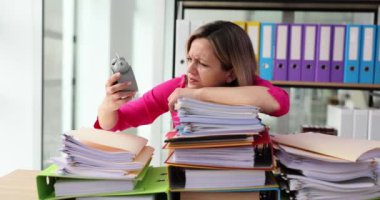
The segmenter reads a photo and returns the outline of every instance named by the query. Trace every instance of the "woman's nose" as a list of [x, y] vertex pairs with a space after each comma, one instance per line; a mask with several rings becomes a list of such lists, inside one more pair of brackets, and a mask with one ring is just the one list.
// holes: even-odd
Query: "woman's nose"
[[196, 69], [196, 62], [192, 61], [190, 62], [188, 62], [187, 67], [187, 72], [190, 73], [194, 73]]

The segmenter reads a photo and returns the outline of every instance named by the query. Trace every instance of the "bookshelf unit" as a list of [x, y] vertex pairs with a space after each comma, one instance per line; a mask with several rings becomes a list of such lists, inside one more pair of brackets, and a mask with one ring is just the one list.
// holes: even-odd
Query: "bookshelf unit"
[[[263, 11], [267, 10], [274, 11], [286, 11], [290, 12], [299, 11], [344, 12], [370, 13], [374, 15], [373, 22], [368, 22], [371, 24], [378, 24], [380, 7], [380, 0], [365, 0], [367, 1], [354, 0], [297, 0], [290, 3], [288, 1], [278, 0], [259, 1], [251, 0], [229, 1], [217, 0], [219, 1], [204, 1], [200, 0], [196, 1], [186, 0], [175, 0], [174, 21], [174, 34], [176, 29], [175, 19], [184, 19], [184, 14], [186, 10], [195, 9], [203, 10], [201, 9], [238, 10], [245, 10], [250, 11], [259, 10]], [[334, 83], [306, 82], [282, 81], [272, 81], [272, 84], [283, 87], [325, 88], [332, 89], [343, 89], [366, 90], [380, 90], [380, 84], [356, 84]], [[175, 73], [175, 66], [173, 65], [173, 77]], [[175, 49], [173, 59], [173, 64], [175, 58]], [[175, 39], [173, 48], [175, 48]], [[177, 37], [175, 33], [173, 37]]]
[[[352, 15], [352, 21], [337, 19], [327, 23], [336, 24], [351, 23], [378, 24], [379, 20], [380, 6], [380, 0], [296, 0], [291, 2], [282, 0], [270, 0], [266, 1], [260, 0], [241, 0], [237, 1], [217, 0], [202, 1], [202, 0], [195, 1], [187, 0], [175, 0], [174, 17], [174, 37], [176, 36], [176, 19], [184, 19], [201, 18], [193, 13], [207, 14], [206, 18], [210, 16], [215, 12], [225, 12], [227, 16], [236, 13], [246, 12], [245, 18], [242, 18], [241, 21], [263, 21], [260, 17], [265, 16], [261, 13], [266, 12], [281, 13], [281, 21], [264, 21], [271, 22], [302, 23], [304, 21], [299, 21], [299, 13], [306, 15], [310, 14], [305, 23], [321, 23], [312, 18], [321, 13], [327, 13], [327, 15], [337, 16]], [[367, 105], [372, 106], [374, 102], [372, 97], [377, 95], [373, 91], [380, 91], [380, 84], [356, 84], [324, 82], [306, 82], [284, 81], [270, 81], [275, 85], [291, 91], [296, 91], [296, 95], [289, 96], [301, 96], [306, 93], [314, 95], [317, 93], [334, 93], [336, 96], [343, 89], [343, 93], [348, 90], [364, 91], [363, 96], [368, 95]], [[319, 110], [317, 105], [324, 106], [314, 97], [310, 97], [314, 102], [311, 103], [311, 110]], [[309, 121], [313, 122], [317, 118], [317, 124], [326, 119], [322, 112], [317, 117], [313, 117]], [[175, 46], [176, 39], [174, 38], [173, 50], [173, 78], [175, 73]], [[256, 15], [253, 20], [246, 16], [255, 16], [248, 13], [261, 12], [259, 18]], [[296, 123], [291, 117], [285, 116], [286, 119], [278, 119], [281, 120]], [[276, 123], [278, 127], [283, 126], [283, 122]], [[301, 117], [292, 112], [293, 117]], [[288, 131], [293, 132], [292, 128], [288, 126]], [[299, 112], [307, 112], [301, 109], [297, 108]], [[355, 16], [361, 19], [356, 21]]]

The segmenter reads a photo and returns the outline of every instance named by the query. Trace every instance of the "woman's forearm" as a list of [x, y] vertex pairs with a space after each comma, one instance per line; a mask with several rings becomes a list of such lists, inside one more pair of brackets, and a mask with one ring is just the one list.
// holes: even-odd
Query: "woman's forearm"
[[263, 86], [244, 86], [242, 87], [211, 87], [201, 88], [197, 96], [200, 100], [212, 102], [217, 103], [233, 105], [251, 105], [256, 106], [261, 108], [261, 112], [268, 114], [272, 113], [278, 110], [280, 106], [276, 99], [272, 95], [268, 93], [268, 88]]
[[101, 107], [98, 110], [98, 121], [101, 128], [105, 130], [109, 130], [113, 128], [117, 122], [118, 118], [118, 112], [116, 111], [110, 111]]

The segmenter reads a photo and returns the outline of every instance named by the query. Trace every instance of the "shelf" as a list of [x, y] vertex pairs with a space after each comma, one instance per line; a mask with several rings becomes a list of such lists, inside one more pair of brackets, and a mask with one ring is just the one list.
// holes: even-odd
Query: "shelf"
[[181, 8], [208, 9], [243, 9], [247, 10], [251, 9], [278, 10], [302, 10], [337, 11], [343, 11], [370, 12], [377, 12], [380, 1], [376, 0], [369, 1], [345, 0], [321, 0], [317, 1], [303, 0], [294, 1], [290, 2], [278, 0], [269, 0], [265, 1], [259, 0], [232, 1], [191, 1], [181, 0]]
[[287, 81], [271, 81], [272, 84], [277, 86], [284, 87], [306, 88], [310, 88], [331, 89], [342, 89], [361, 90], [380, 90], [380, 84], [351, 84], [345, 83], [317, 82], [307, 82]]

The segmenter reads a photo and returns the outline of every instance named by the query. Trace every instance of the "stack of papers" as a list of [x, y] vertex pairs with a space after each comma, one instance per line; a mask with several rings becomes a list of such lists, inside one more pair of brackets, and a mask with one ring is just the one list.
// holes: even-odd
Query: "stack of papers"
[[[258, 117], [259, 108], [252, 106], [240, 106], [224, 105], [184, 98], [180, 98], [175, 106], [177, 110], [180, 123], [176, 130], [168, 133], [165, 148], [170, 149], [170, 153], [165, 163], [169, 165], [169, 179], [171, 191], [191, 191], [194, 195], [189, 195], [185, 198], [204, 199], [221, 199], [252, 198], [265, 191], [266, 196], [269, 199], [279, 198], [279, 192], [278, 185], [274, 184], [274, 179], [268, 171], [272, 170], [274, 166], [274, 159], [272, 146], [268, 132]], [[216, 193], [204, 193], [212, 191], [224, 192], [227, 195], [219, 195]], [[235, 192], [234, 195], [226, 192]]]
[[147, 140], [141, 137], [126, 134], [86, 128], [72, 131], [64, 134], [63, 139], [62, 157], [52, 159], [54, 163], [59, 166], [59, 173], [66, 178], [57, 179], [54, 185], [56, 196], [63, 196], [88, 195], [132, 191], [137, 181], [143, 178], [141, 175], [147, 168], [150, 162], [154, 150], [151, 146], [146, 146]]
[[272, 139], [276, 144], [276, 157], [278, 158], [281, 171], [279, 179], [287, 193], [292, 195], [297, 199], [368, 199], [380, 197], [380, 188], [379, 184], [380, 168], [379, 164], [380, 152], [380, 141], [359, 140], [342, 138], [334, 136], [310, 132], [290, 135], [274, 135]]
[[200, 136], [209, 135], [216, 135], [225, 133], [228, 134], [256, 133], [264, 130], [264, 127], [258, 117], [259, 108], [254, 106], [247, 106], [225, 105], [218, 104], [187, 98], [180, 98], [175, 106], [176, 110], [178, 111], [178, 115], [181, 125], [177, 127], [178, 131], [180, 135], [196, 135]]
[[189, 149], [176, 149], [173, 158], [173, 162], [180, 163], [185, 163], [191, 165], [198, 165], [219, 166], [223, 167], [246, 168], [253, 168], [255, 160], [254, 161], [255, 155], [254, 148], [252, 145], [247, 147], [236, 147], [214, 148], [210, 148], [206, 150], [201, 148]]
[[[202, 167], [220, 169], [225, 168], [252, 169], [257, 168], [264, 169], [268, 169], [272, 167], [272, 150], [270, 144], [270, 139], [261, 122], [258, 118], [259, 107], [251, 106], [241, 106], [223, 105], [186, 98], [180, 98], [175, 106], [178, 111], [179, 118], [181, 125], [176, 128], [176, 132], [167, 133], [168, 138], [166, 148], [173, 150], [166, 161], [166, 163], [178, 166], [191, 167]], [[255, 159], [261, 160], [257, 165]], [[270, 159], [261, 159], [266, 156]]]

